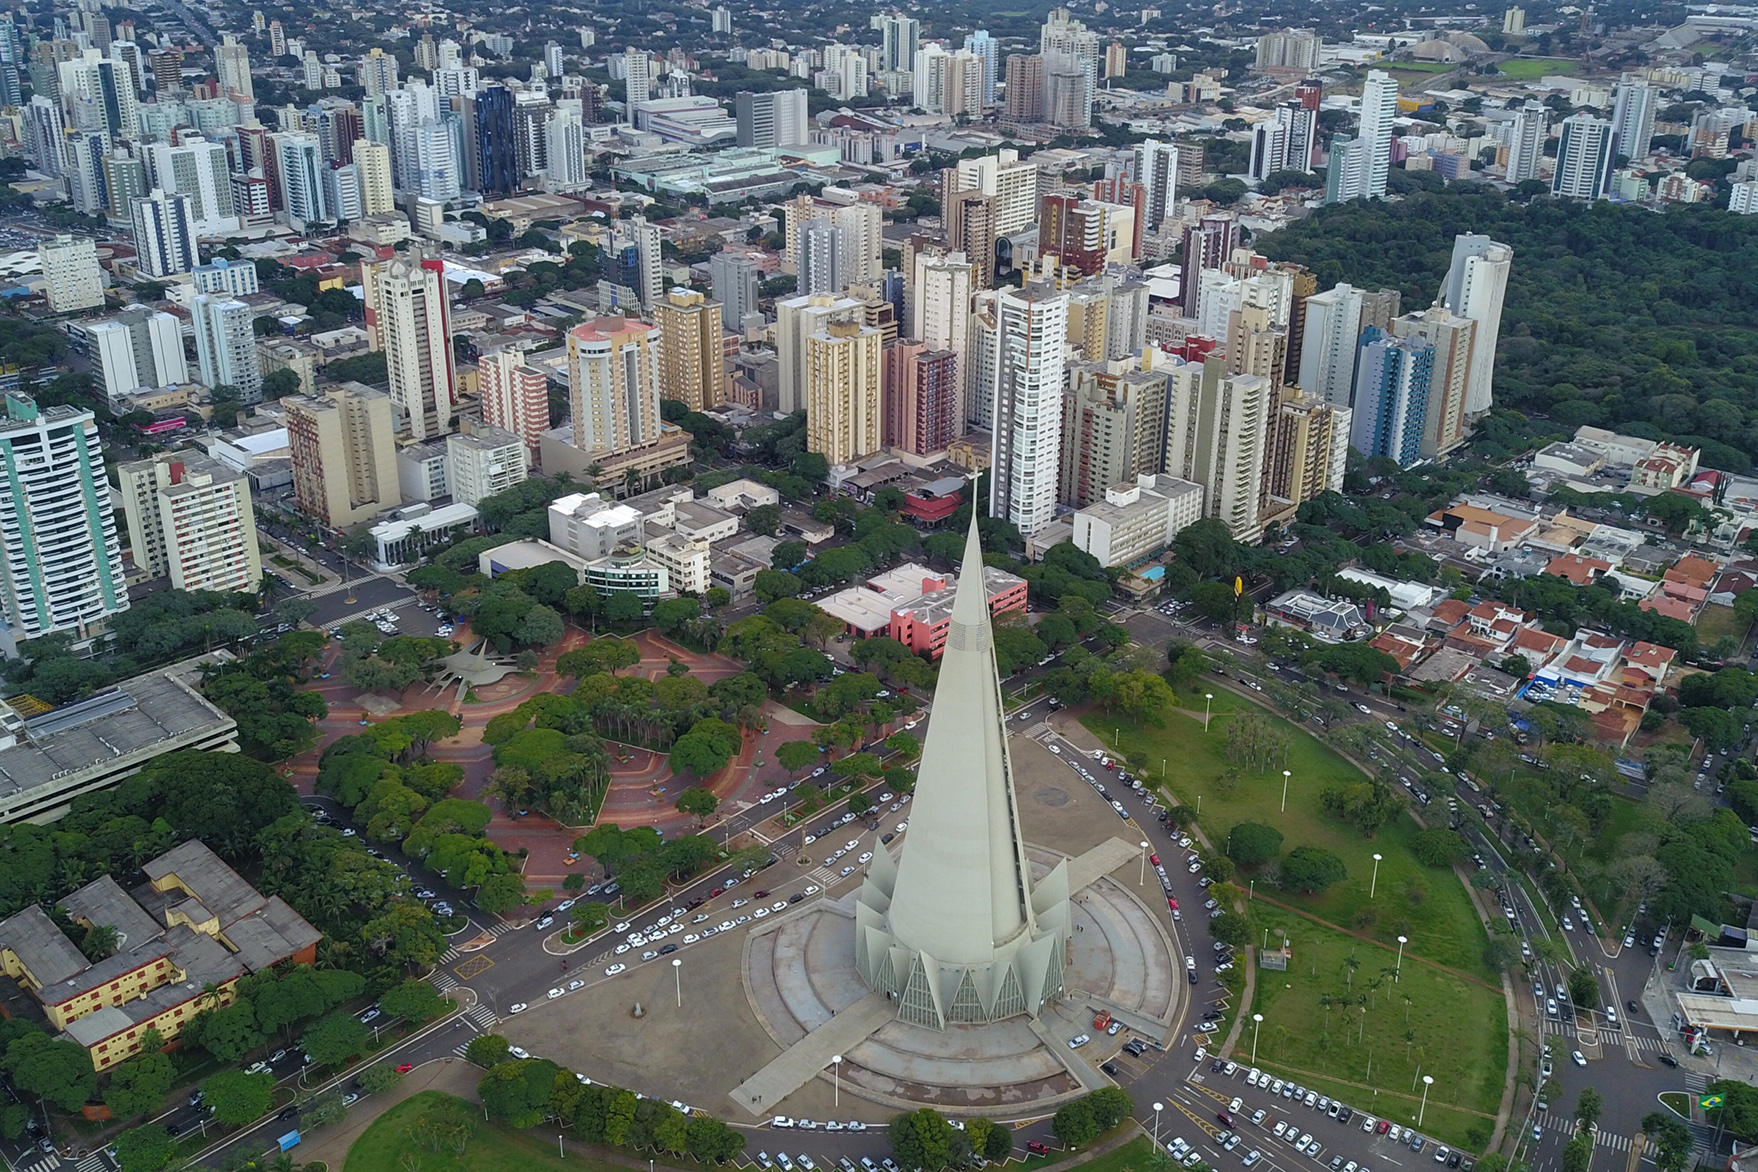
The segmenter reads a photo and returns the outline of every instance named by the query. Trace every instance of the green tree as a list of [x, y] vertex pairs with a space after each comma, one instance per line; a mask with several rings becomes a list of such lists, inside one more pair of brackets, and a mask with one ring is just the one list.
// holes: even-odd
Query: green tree
[[379, 1007], [388, 1017], [415, 1023], [422, 1023], [439, 1016], [450, 1009], [453, 1003], [444, 997], [427, 981], [410, 979], [384, 992], [379, 999]]
[[1100, 1130], [1094, 1117], [1093, 1106], [1087, 1097], [1066, 1104], [1054, 1114], [1051, 1124], [1052, 1134], [1070, 1149], [1078, 1148], [1090, 1142], [1098, 1135]]
[[1226, 850], [1229, 857], [1241, 866], [1249, 867], [1258, 866], [1275, 858], [1281, 849], [1283, 835], [1273, 827], [1257, 822], [1242, 822], [1235, 825], [1228, 833]]
[[96, 1088], [96, 1074], [85, 1048], [69, 1041], [58, 1041], [41, 1032], [32, 1032], [13, 1039], [6, 1048], [4, 1065], [17, 1089], [36, 1095], [68, 1112], [76, 1111], [94, 1096]]
[[1712, 1122], [1747, 1142], [1758, 1140], [1758, 1088], [1748, 1083], [1730, 1079], [1724, 1079], [1711, 1083], [1705, 1090], [1705, 1095], [1720, 1095], [1723, 1100], [1722, 1106], [1706, 1112]]
[[402, 1077], [390, 1062], [379, 1062], [368, 1066], [358, 1074], [356, 1081], [364, 1092], [374, 1094], [387, 1092], [399, 1084]]
[[1425, 866], [1436, 867], [1450, 867], [1470, 856], [1470, 847], [1457, 832], [1446, 828], [1431, 828], [1418, 833], [1412, 841], [1411, 847], [1413, 855]]
[[1575, 1116], [1584, 1128], [1589, 1128], [1596, 1123], [1604, 1109], [1604, 1098], [1594, 1087], [1585, 1087], [1578, 1097]]
[[363, 1051], [372, 1032], [352, 1015], [344, 1012], [336, 1012], [323, 1017], [302, 1035], [301, 1047], [314, 1063], [325, 1066], [335, 1066]]
[[1342, 859], [1334, 853], [1322, 848], [1303, 846], [1290, 851], [1282, 860], [1280, 866], [1280, 879], [1282, 887], [1310, 894], [1320, 894], [1347, 877], [1346, 867]]
[[268, 1073], [252, 1074], [232, 1069], [214, 1075], [202, 1081], [203, 1103], [212, 1110], [216, 1121], [227, 1126], [242, 1126], [257, 1119], [267, 1112], [273, 1101], [275, 1077]]
[[946, 1119], [931, 1108], [924, 1107], [915, 1111], [894, 1116], [889, 1125], [888, 1134], [894, 1157], [903, 1169], [924, 1172], [937, 1172], [948, 1165], [952, 1158], [954, 1130]]
[[719, 800], [712, 791], [701, 787], [692, 787], [682, 792], [675, 803], [675, 808], [682, 812], [690, 814], [700, 819], [705, 819], [716, 811], [719, 805]]
[[140, 1057], [121, 1064], [111, 1071], [109, 1084], [104, 1093], [104, 1101], [116, 1119], [126, 1119], [155, 1109], [161, 1104], [175, 1077], [175, 1072], [170, 1058], [162, 1053], [143, 1053]]
[[908, 759], [912, 759], [920, 755], [921, 749], [921, 741], [915, 734], [907, 731], [901, 730], [887, 737], [884, 743], [885, 747], [890, 751]]
[[821, 755], [816, 745], [806, 740], [786, 741], [777, 747], [775, 755], [778, 762], [792, 774], [797, 774], [802, 770], [816, 763]]
[[466, 1047], [465, 1056], [466, 1060], [475, 1065], [486, 1068], [510, 1060], [509, 1044], [506, 1038], [495, 1034], [482, 1034], [472, 1039]]
[[111, 1145], [122, 1172], [161, 1172], [171, 1161], [177, 1150], [177, 1142], [162, 1126], [150, 1124], [122, 1133]]
[[1590, 966], [1581, 966], [1571, 970], [1568, 979], [1568, 983], [1571, 999], [1577, 1007], [1589, 1009], [1600, 1004], [1600, 992], [1599, 985]]
[[1684, 1122], [1666, 1113], [1657, 1111], [1648, 1113], [1641, 1121], [1641, 1130], [1657, 1151], [1656, 1163], [1662, 1172], [1681, 1172], [1687, 1167], [1694, 1144], [1690, 1131]]
[[541, 1123], [546, 1115], [551, 1093], [561, 1068], [546, 1059], [516, 1059], [492, 1066], [479, 1082], [478, 1095], [489, 1117], [517, 1128], [529, 1128]]

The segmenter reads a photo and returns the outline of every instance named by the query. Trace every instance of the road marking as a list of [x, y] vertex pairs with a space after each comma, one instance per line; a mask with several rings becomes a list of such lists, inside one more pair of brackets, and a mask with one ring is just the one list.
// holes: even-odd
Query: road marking
[[486, 956], [476, 956], [453, 969], [454, 973], [462, 980], [469, 981], [494, 966], [495, 962]]

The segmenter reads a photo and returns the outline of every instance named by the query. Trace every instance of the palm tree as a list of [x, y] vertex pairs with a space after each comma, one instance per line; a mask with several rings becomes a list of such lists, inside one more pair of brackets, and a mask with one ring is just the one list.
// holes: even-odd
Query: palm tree
[[82, 953], [94, 963], [112, 956], [119, 950], [120, 936], [115, 926], [100, 924], [91, 926], [87, 931], [80, 945]]
[[1352, 991], [1352, 980], [1354, 971], [1360, 967], [1361, 961], [1352, 953], [1346, 958], [1344, 962], [1346, 969], [1346, 988]]
[[280, 588], [279, 582], [271, 572], [265, 570], [259, 579], [258, 592], [259, 606], [263, 609], [269, 609], [273, 604]]

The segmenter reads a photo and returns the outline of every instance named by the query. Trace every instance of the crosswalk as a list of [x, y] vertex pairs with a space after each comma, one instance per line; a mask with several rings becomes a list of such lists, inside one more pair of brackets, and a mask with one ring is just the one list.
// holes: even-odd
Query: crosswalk
[[91, 1154], [79, 1161], [76, 1167], [77, 1172], [107, 1172], [112, 1166], [107, 1157], [100, 1151]]
[[502, 1020], [491, 1008], [486, 1005], [479, 1003], [467, 1012], [466, 1016], [485, 1031], [494, 1029]]
[[66, 1158], [57, 1153], [32, 1153], [23, 1157], [13, 1166], [16, 1172], [57, 1172], [70, 1168], [77, 1172], [112, 1172], [115, 1166], [101, 1149], [83, 1157], [76, 1162]]
[[458, 987], [460, 983], [450, 972], [441, 969], [434, 972], [429, 979], [438, 991], [443, 994]]
[[[1577, 1132], [1577, 1121], [1571, 1116], [1546, 1114], [1540, 1117], [1540, 1125], [1545, 1129], [1572, 1138]], [[1595, 1145], [1606, 1147], [1614, 1151], [1627, 1152], [1631, 1149], [1632, 1142], [1630, 1137], [1612, 1133], [1602, 1128], [1595, 1135]]]

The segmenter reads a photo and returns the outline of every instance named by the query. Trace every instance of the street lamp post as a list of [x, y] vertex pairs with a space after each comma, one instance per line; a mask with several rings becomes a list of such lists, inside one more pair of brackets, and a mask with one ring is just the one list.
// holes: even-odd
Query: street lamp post
[[1153, 1141], [1157, 1151], [1158, 1147], [1158, 1128], [1163, 1104], [1159, 1102], [1154, 1102], [1153, 1109], [1155, 1114], [1154, 1119]]
[[839, 1080], [840, 1064], [843, 1059], [839, 1053], [831, 1058], [833, 1073], [833, 1106], [839, 1106]]
[[1145, 885], [1145, 869], [1147, 856], [1150, 844], [1145, 840], [1140, 843], [1141, 858], [1140, 867], [1140, 873], [1138, 879], [1138, 887]]
[[1205, 693], [1205, 717], [1204, 728], [1206, 733], [1209, 727], [1210, 713], [1213, 696], [1212, 693]]
[[1375, 893], [1377, 889], [1377, 871], [1383, 856], [1376, 852], [1372, 856], [1374, 863], [1372, 878], [1370, 882], [1370, 901], [1374, 898]]
[[1397, 965], [1395, 972], [1395, 981], [1401, 980], [1401, 959], [1404, 946], [1407, 942], [1407, 936], [1401, 935], [1397, 937], [1399, 947]]
[[1291, 771], [1283, 770], [1284, 780], [1284, 788], [1282, 796], [1281, 811], [1285, 813], [1288, 786], [1291, 778]]
[[1258, 1043], [1259, 1031], [1264, 1017], [1261, 1013], [1253, 1013], [1254, 1030], [1254, 1034], [1252, 1054], [1252, 1063], [1255, 1067]]
[[1419, 1109], [1418, 1126], [1421, 1127], [1426, 1107], [1426, 1100], [1429, 1090], [1434, 1080], [1432, 1076], [1428, 1075], [1424, 1075], [1422, 1079], [1424, 1086], [1422, 1101]]
[[677, 999], [677, 1005], [681, 1010], [681, 958], [674, 957], [672, 961], [672, 966], [674, 970], [674, 983], [676, 987]]

